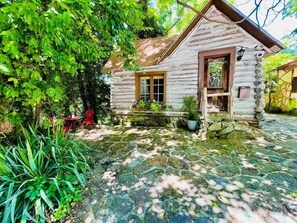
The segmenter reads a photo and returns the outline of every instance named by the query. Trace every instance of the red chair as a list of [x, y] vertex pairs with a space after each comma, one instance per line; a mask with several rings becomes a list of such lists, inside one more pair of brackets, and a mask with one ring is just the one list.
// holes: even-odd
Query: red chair
[[85, 118], [82, 122], [82, 127], [81, 125], [82, 129], [83, 129], [85, 125], [89, 125], [91, 127], [93, 126], [94, 120], [93, 121], [94, 111], [92, 109], [88, 109], [85, 113]]

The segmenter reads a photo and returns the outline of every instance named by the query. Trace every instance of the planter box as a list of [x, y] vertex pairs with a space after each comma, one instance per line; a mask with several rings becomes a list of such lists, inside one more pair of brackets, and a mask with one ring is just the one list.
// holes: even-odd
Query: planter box
[[184, 127], [186, 122], [186, 118], [188, 114], [185, 112], [181, 112], [163, 111], [159, 112], [147, 111], [118, 111], [116, 112], [112, 112], [111, 115], [115, 118], [113, 119], [118, 120], [113, 124], [119, 124], [137, 126], [160, 127], [158, 126], [165, 127]]

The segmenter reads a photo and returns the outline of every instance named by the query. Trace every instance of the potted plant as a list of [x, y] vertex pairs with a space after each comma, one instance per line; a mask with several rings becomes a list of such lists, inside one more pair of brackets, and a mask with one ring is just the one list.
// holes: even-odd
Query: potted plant
[[188, 128], [193, 131], [197, 129], [198, 123], [198, 113], [194, 111], [190, 111], [189, 114], [187, 124]]
[[197, 129], [198, 123], [198, 111], [197, 113], [198, 102], [195, 96], [186, 96], [184, 97], [183, 98], [183, 102], [182, 111], [187, 112], [188, 112], [188, 119], [187, 124], [189, 129], [194, 131], [195, 130]]

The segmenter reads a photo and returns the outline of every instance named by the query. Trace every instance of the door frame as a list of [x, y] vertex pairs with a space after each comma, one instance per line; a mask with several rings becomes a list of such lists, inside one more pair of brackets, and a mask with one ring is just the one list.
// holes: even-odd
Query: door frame
[[[214, 57], [221, 57], [229, 56], [230, 59], [229, 68], [228, 92], [230, 93], [233, 88], [234, 79], [235, 67], [236, 47], [227, 47], [229, 48], [224, 48], [209, 50], [199, 52], [198, 57], [199, 62], [198, 75], [198, 98], [202, 97], [201, 96], [201, 92], [204, 86], [204, 63], [205, 59], [211, 58]], [[232, 104], [234, 95], [232, 95], [228, 97], [228, 112], [230, 113], [232, 110]]]

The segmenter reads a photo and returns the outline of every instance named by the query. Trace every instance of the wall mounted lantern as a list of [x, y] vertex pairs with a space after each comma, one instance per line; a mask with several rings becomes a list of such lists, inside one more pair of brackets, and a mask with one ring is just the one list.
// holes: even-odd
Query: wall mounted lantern
[[238, 57], [237, 55], [237, 61], [240, 61], [242, 58], [245, 52], [245, 50], [242, 46], [238, 51], [237, 53]]

